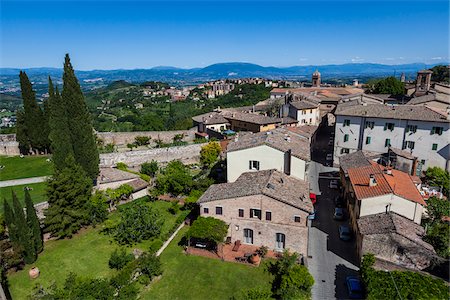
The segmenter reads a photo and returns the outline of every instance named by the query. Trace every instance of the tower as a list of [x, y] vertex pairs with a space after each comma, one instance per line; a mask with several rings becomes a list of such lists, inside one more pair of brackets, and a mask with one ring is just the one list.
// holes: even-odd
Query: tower
[[404, 83], [406, 81], [405, 78], [405, 73], [401, 73], [400, 81]]
[[316, 70], [312, 75], [312, 86], [315, 87], [320, 87], [321, 81], [321, 76], [320, 72], [316, 69]]
[[422, 70], [417, 73], [417, 77], [415, 91], [415, 95], [417, 96], [425, 94], [430, 90], [431, 80], [431, 76], [433, 72], [429, 70]]

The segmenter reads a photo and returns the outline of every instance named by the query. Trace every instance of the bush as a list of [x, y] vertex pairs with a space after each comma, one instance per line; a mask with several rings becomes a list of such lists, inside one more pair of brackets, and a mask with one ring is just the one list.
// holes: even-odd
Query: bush
[[215, 163], [217, 161], [218, 157], [222, 150], [220, 144], [216, 142], [209, 142], [209, 143], [201, 148], [200, 155], [200, 161], [204, 167], [208, 167]]
[[146, 162], [141, 165], [140, 173], [148, 175], [152, 177], [154, 177], [159, 167], [158, 168], [158, 163], [154, 160], [150, 161], [152, 162]]
[[152, 241], [149, 247], [149, 251], [151, 254], [155, 253], [163, 246], [164, 242], [160, 239], [154, 239], [156, 240]]
[[227, 234], [228, 230], [228, 225], [224, 221], [211, 217], [200, 217], [194, 221], [192, 225], [189, 229], [187, 233], [188, 238], [194, 238], [206, 240], [216, 243], [221, 243], [224, 239]]
[[92, 196], [88, 206], [88, 212], [91, 225], [92, 223], [95, 227], [95, 225], [100, 223], [106, 220], [108, 216], [108, 206], [107, 202], [108, 200], [105, 194], [101, 191], [97, 190], [93, 196]]
[[172, 214], [172, 215], [176, 215], [180, 210], [180, 204], [179, 206], [178, 202], [172, 202], [171, 206], [168, 208], [168, 212]]
[[156, 180], [156, 187], [160, 193], [172, 193], [173, 195], [177, 195], [189, 192], [192, 185], [192, 178], [189, 171], [185, 165], [181, 161], [175, 160], [168, 163], [167, 167], [163, 170], [162, 174], [159, 175]]
[[135, 144], [139, 146], [149, 145], [150, 143], [150, 139], [152, 138], [145, 136], [138, 136], [136, 137], [135, 138]]
[[153, 277], [158, 276], [162, 274], [162, 266], [159, 257], [156, 256], [152, 254], [145, 253], [139, 257], [137, 261], [137, 263], [141, 273], [146, 276], [151, 280]]
[[116, 164], [116, 168], [123, 171], [127, 171], [128, 166], [124, 163], [123, 162], [119, 162]]
[[117, 249], [112, 253], [108, 263], [110, 268], [112, 269], [121, 270], [126, 265], [134, 259], [134, 258], [133, 254], [129, 253], [127, 254], [125, 249], [121, 248], [120, 250]]
[[192, 190], [189, 195], [185, 200], [185, 201], [184, 205], [182, 209], [185, 210], [192, 210], [197, 204], [198, 199], [200, 198], [203, 193], [202, 191], [196, 190]]

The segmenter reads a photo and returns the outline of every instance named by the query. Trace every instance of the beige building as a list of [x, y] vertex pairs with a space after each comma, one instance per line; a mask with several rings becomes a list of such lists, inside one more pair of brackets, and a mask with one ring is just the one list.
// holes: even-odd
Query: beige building
[[278, 118], [271, 117], [258, 114], [247, 113], [235, 112], [225, 115], [225, 117], [231, 125], [231, 130], [236, 131], [250, 131], [255, 133], [258, 132], [263, 132], [275, 129], [278, 126], [284, 121], [282, 119]]
[[295, 179], [275, 170], [243, 173], [236, 182], [212, 185], [202, 196], [198, 202], [200, 206], [200, 215], [204, 217], [214, 217], [222, 220], [229, 225], [228, 236], [232, 242], [239, 241], [243, 243], [258, 246], [266, 246], [271, 250], [280, 251], [287, 249], [306, 255], [307, 253], [308, 236], [307, 217], [313, 210], [313, 206], [309, 198], [309, 182]]
[[238, 179], [239, 176], [245, 172], [275, 169], [295, 178], [304, 180], [307, 176], [307, 167], [310, 160], [310, 142], [307, 138], [283, 128], [279, 128], [267, 132], [255, 133], [242, 133], [235, 137], [236, 138], [227, 145], [227, 178], [228, 182], [232, 182]]

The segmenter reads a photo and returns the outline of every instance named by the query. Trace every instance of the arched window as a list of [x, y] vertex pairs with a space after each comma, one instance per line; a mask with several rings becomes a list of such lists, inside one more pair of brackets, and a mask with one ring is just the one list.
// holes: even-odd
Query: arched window
[[251, 229], [245, 228], [244, 231], [244, 242], [247, 244], [253, 244], [253, 230]]
[[281, 233], [276, 233], [276, 243], [275, 248], [278, 249], [285, 249], [285, 234]]

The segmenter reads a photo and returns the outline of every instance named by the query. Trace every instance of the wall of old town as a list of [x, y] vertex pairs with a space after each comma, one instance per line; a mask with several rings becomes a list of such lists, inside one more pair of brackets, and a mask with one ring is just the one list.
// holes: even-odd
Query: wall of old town
[[132, 132], [97, 132], [98, 138], [102, 139], [105, 144], [126, 145], [126, 144], [135, 142], [135, 138], [138, 136], [143, 136], [150, 137], [152, 142], [159, 139], [165, 143], [169, 143], [173, 141], [174, 136], [179, 134], [183, 134], [183, 141], [192, 142], [195, 138], [195, 134], [196, 128], [188, 130], [164, 131], [154, 131]]

